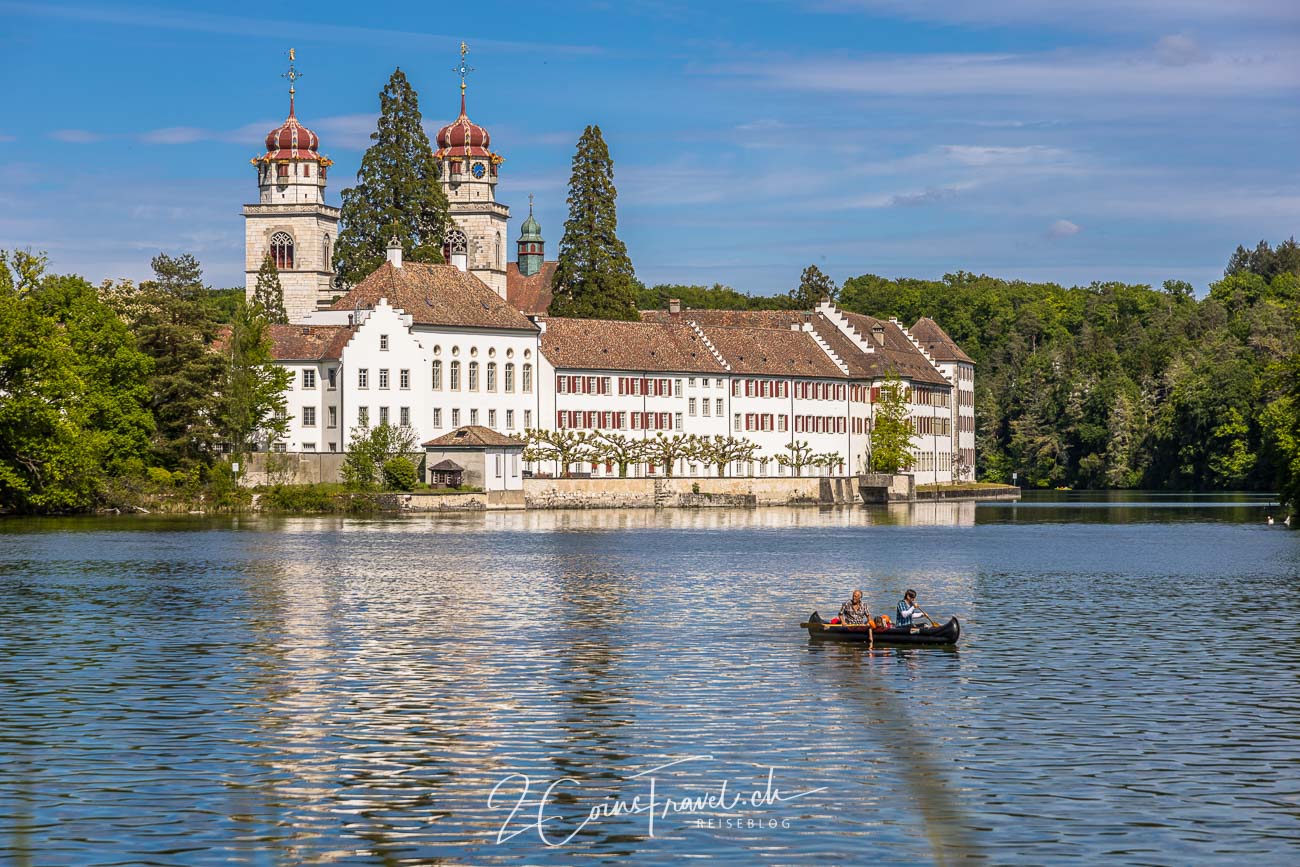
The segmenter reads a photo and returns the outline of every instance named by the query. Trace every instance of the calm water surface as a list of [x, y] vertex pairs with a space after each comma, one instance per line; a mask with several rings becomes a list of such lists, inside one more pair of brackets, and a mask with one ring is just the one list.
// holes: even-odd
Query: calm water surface
[[[1267, 499], [1133, 496], [1107, 501], [1066, 494], [1015, 504], [945, 504], [883, 509], [546, 513], [400, 519], [0, 521], [0, 861], [19, 864], [398, 863], [538, 864], [675, 863], [697, 855], [738, 863], [938, 862], [970, 857], [989, 863], [1294, 863], [1300, 852], [1300, 534], [1265, 526]], [[796, 626], [814, 608], [829, 616], [857, 585], [880, 611], [913, 586], [930, 613], [960, 616], [964, 632], [959, 650], [888, 650], [813, 644]]]

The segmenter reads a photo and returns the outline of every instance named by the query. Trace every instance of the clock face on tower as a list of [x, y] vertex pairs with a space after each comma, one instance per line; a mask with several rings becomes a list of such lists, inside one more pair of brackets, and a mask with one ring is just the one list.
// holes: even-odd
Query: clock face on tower
[[472, 173], [475, 178], [482, 179], [486, 171], [484, 163], [479, 162], [475, 162], [472, 168]]

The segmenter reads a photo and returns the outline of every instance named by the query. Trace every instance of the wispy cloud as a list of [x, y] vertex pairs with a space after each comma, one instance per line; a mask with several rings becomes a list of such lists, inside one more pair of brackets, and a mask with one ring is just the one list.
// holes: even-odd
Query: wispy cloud
[[207, 132], [201, 128], [180, 126], [152, 130], [141, 135], [140, 140], [145, 143], [152, 144], [184, 144], [199, 141], [207, 137]]
[[1077, 234], [1081, 231], [1081, 227], [1072, 221], [1064, 219], [1058, 219], [1051, 224], [1046, 233], [1049, 238], [1058, 239], [1069, 237]]
[[0, 133], [0, 143], [4, 143], [16, 141], [16, 136], [10, 135]]
[[50, 138], [60, 142], [76, 144], [87, 144], [99, 142], [104, 139], [105, 135], [82, 129], [61, 129], [49, 132]]
[[[249, 19], [243, 15], [225, 15], [197, 12], [192, 10], [178, 11], [164, 7], [111, 8], [105, 5], [67, 5], [48, 3], [0, 2], [0, 12], [16, 15], [72, 20], [81, 23], [91, 22], [138, 28], [186, 31], [247, 37], [251, 35], [291, 33], [297, 40], [343, 44], [365, 43], [390, 47], [455, 49], [463, 37], [459, 35], [430, 33], [414, 30], [381, 28], [322, 23], [317, 15], [293, 20], [258, 18], [256, 30], [250, 30]], [[475, 45], [498, 51], [592, 54], [602, 52], [597, 46], [575, 44], [504, 40], [474, 37], [469, 40]]]
[[1039, 0], [984, 0], [978, 4], [953, 2], [949, 0], [807, 0], [803, 7], [817, 11], [847, 13], [863, 12], [952, 24], [985, 26], [1004, 24], [1061, 24], [1092, 30], [1120, 30], [1132, 27], [1136, 21], [1148, 25], [1173, 21], [1205, 23], [1226, 22], [1231, 24], [1300, 21], [1300, 8], [1291, 0], [1247, 0], [1230, 4], [1221, 0], [1090, 0], [1086, 2], [1058, 3]]
[[797, 62], [747, 61], [717, 64], [707, 71], [719, 76], [732, 76], [779, 88], [802, 91], [872, 95], [913, 96], [1037, 96], [1046, 97], [1165, 96], [1208, 97], [1300, 89], [1300, 68], [1293, 47], [1275, 41], [1216, 53], [1205, 52], [1193, 42], [1169, 36], [1148, 50], [1124, 53], [1068, 50], [1029, 54], [933, 54], [834, 58], [808, 57]]

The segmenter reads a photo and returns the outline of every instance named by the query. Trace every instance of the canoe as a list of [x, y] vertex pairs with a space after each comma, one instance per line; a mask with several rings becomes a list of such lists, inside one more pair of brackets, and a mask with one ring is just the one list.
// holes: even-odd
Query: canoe
[[960, 624], [955, 616], [940, 626], [915, 626], [909, 627], [897, 626], [887, 629], [870, 630], [866, 625], [853, 625], [831, 624], [821, 619], [816, 611], [805, 622], [800, 624], [801, 628], [806, 628], [813, 639], [847, 642], [873, 643], [892, 645], [923, 645], [934, 646], [955, 645], [960, 635]]

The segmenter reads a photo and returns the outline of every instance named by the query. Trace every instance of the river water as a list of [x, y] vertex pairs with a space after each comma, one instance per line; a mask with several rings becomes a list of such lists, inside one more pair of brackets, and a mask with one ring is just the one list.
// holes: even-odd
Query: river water
[[[1300, 855], [1300, 534], [1265, 525], [1266, 498], [1127, 495], [1106, 500], [1070, 494], [1011, 504], [939, 504], [878, 508], [512, 513], [392, 519], [97, 519], [0, 522], [0, 861], [17, 864], [400, 863], [536, 864], [675, 863], [696, 855], [734, 863], [949, 862], [972, 856], [986, 863], [1287, 863]], [[958, 650], [847, 647], [810, 642], [797, 624], [816, 608], [829, 617], [856, 586], [875, 610], [891, 610], [909, 585], [930, 613], [962, 619]]]

